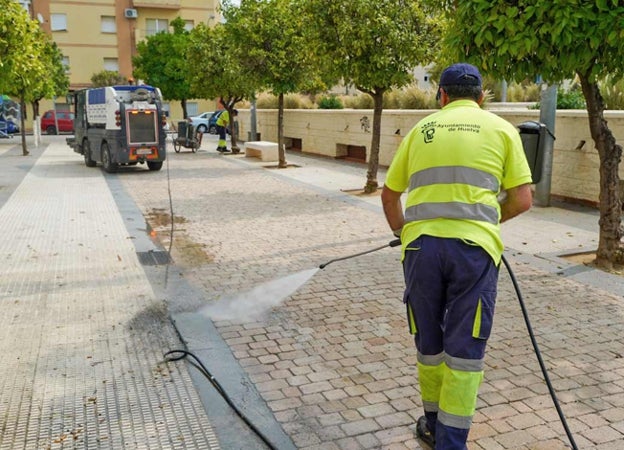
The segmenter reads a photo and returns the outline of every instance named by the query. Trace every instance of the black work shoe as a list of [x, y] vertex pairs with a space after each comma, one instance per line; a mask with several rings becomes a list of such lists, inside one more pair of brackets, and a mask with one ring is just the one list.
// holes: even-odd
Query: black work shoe
[[435, 437], [430, 431], [427, 425], [427, 420], [425, 416], [422, 416], [417, 420], [416, 431], [418, 438], [428, 445], [431, 449], [435, 449]]

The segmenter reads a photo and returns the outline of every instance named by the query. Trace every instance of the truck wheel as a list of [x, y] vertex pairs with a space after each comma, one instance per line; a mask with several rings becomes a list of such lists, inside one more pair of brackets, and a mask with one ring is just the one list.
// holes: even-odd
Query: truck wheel
[[102, 163], [104, 170], [108, 173], [114, 173], [117, 171], [118, 165], [112, 162], [109, 147], [107, 143], [103, 143], [101, 149], [102, 159]]
[[49, 135], [56, 135], [56, 129], [54, 125], [49, 125], [46, 129], [46, 133]]
[[152, 162], [148, 161], [147, 164], [150, 171], [157, 171], [161, 169], [163, 164], [163, 162], [162, 161], [158, 162]]
[[83, 142], [82, 146], [85, 164], [88, 167], [95, 167], [97, 162], [92, 159], [91, 158], [89, 141], [86, 138]]

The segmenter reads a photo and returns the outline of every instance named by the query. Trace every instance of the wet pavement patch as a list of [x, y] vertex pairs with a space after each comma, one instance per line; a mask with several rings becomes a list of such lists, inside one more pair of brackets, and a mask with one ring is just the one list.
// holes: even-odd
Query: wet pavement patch
[[[171, 217], [168, 211], [164, 209], [158, 208], [153, 208], [148, 214], [146, 218], [153, 229], [170, 225], [171, 221]], [[187, 219], [181, 216], [174, 216], [174, 223], [178, 224], [187, 222]]]

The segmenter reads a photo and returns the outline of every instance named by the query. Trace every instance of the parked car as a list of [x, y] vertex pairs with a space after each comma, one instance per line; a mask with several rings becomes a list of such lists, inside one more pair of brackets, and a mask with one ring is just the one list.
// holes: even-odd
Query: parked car
[[56, 123], [58, 123], [59, 132], [74, 132], [74, 113], [69, 111], [57, 111], [58, 118], [55, 122], [55, 113], [53, 109], [45, 112], [41, 119], [41, 131], [50, 135], [53, 134], [57, 134]]
[[209, 121], [214, 112], [210, 111], [209, 112], [205, 112], [197, 116], [189, 117], [193, 125], [199, 132], [204, 133], [209, 130]]
[[225, 110], [220, 110], [213, 112], [205, 112], [197, 116], [190, 117], [191, 121], [194, 126], [198, 131], [203, 133], [207, 132], [211, 134], [216, 134], [216, 123], [218, 116]]

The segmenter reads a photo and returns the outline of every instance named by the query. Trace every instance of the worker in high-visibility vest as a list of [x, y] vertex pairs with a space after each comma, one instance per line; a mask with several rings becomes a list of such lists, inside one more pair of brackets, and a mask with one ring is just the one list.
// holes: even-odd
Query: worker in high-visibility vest
[[[225, 153], [229, 152], [227, 148], [226, 133], [228, 127], [230, 123], [230, 117], [229, 113], [226, 108], [218, 117], [216, 123], [217, 132], [219, 136], [218, 146], [216, 150], [221, 153]], [[238, 111], [235, 109], [232, 110], [234, 118], [238, 115]]]
[[[529, 209], [532, 202], [531, 175], [519, 134], [514, 126], [492, 113], [479, 108], [484, 98], [481, 75], [476, 67], [462, 62], [446, 68], [441, 75], [437, 97], [442, 109], [421, 120], [404, 138], [388, 170], [382, 193], [382, 204], [387, 221], [396, 236], [401, 238], [404, 275], [406, 284], [404, 298], [410, 331], [414, 336], [417, 352], [418, 373], [424, 410], [416, 425], [417, 435], [429, 446], [444, 450], [465, 449], [476, 405], [478, 390], [483, 378], [485, 348], [492, 328], [499, 266], [503, 249], [499, 224]], [[401, 196], [407, 190], [404, 212]]]

